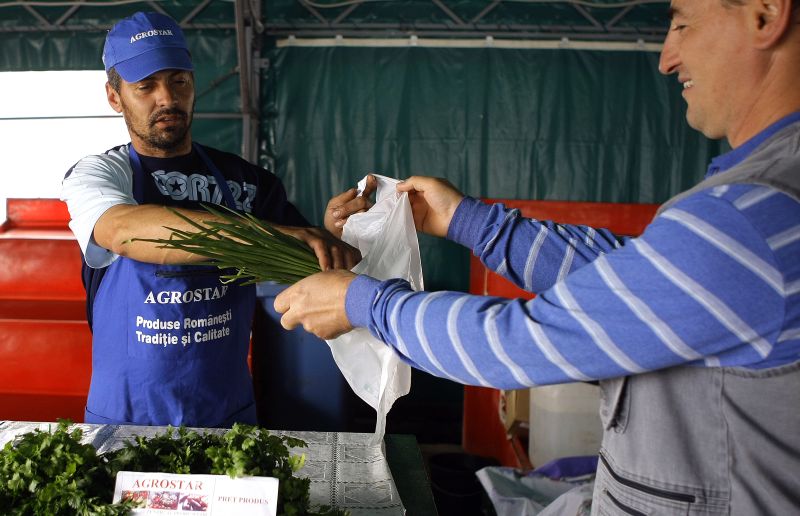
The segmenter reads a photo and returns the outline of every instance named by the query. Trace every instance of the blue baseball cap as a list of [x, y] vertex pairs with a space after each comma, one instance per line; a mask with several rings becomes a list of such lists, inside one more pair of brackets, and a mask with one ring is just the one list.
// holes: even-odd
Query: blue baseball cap
[[171, 17], [155, 12], [138, 12], [133, 15], [120, 21], [112, 27], [106, 38], [103, 53], [103, 63], [107, 72], [113, 67], [126, 82], [137, 82], [159, 71], [167, 69], [193, 70], [191, 59], [183, 34], [178, 24]]

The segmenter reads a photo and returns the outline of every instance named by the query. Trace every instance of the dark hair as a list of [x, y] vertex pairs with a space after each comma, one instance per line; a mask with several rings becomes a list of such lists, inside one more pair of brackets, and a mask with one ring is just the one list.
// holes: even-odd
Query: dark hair
[[120, 92], [121, 83], [122, 79], [113, 66], [112, 68], [107, 71], [107, 76], [108, 82], [114, 90], [118, 93]]

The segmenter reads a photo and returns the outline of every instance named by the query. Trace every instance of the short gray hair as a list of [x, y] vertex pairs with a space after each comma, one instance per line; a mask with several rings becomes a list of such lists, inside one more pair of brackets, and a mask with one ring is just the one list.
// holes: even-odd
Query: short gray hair
[[114, 90], [118, 93], [120, 92], [121, 83], [122, 79], [114, 67], [111, 67], [107, 72], [107, 78], [108, 82]]

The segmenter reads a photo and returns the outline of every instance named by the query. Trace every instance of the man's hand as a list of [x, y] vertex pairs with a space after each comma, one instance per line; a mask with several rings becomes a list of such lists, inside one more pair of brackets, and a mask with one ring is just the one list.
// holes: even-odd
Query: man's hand
[[370, 200], [370, 196], [377, 188], [377, 181], [372, 174], [368, 175], [365, 189], [359, 197], [357, 194], [357, 189], [352, 188], [330, 199], [325, 211], [323, 224], [326, 229], [337, 237], [341, 237], [344, 225], [350, 215], [368, 210], [373, 204]]
[[412, 176], [397, 185], [397, 192], [408, 192], [416, 230], [439, 237], [446, 237], [449, 226], [456, 209], [465, 196], [445, 179], [420, 176]]
[[308, 244], [315, 253], [322, 271], [334, 269], [342, 269], [349, 270], [359, 263], [362, 257], [358, 249], [340, 240], [324, 229], [313, 227], [306, 228], [275, 225], [271, 225], [283, 233], [294, 237]]
[[347, 317], [345, 309], [345, 299], [348, 287], [356, 275], [347, 271], [338, 270], [318, 273], [303, 279], [282, 292], [275, 298], [274, 307], [277, 312], [282, 313], [281, 324], [285, 329], [293, 329], [300, 324], [307, 331], [323, 339], [332, 339], [353, 329]]

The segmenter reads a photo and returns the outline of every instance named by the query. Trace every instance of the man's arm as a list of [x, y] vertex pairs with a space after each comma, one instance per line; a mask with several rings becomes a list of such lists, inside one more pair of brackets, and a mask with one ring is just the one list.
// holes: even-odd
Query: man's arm
[[527, 291], [538, 293], [551, 287], [558, 281], [601, 256], [623, 246], [630, 239], [616, 236], [606, 229], [597, 229], [587, 226], [560, 224], [555, 222], [522, 217], [516, 209], [510, 210], [499, 204], [490, 206], [468, 196], [459, 205], [449, 226], [448, 238], [468, 247], [487, 267]]
[[[375, 282], [360, 276], [348, 289], [347, 310], [352, 326], [368, 326], [379, 338], [388, 342], [415, 367], [464, 383], [509, 388], [574, 381], [586, 381], [646, 372], [683, 364], [739, 366], [768, 365], [782, 327], [786, 297], [778, 281], [780, 268], [762, 233], [730, 203], [707, 195], [680, 203], [657, 218], [643, 236], [577, 270], [529, 302], [454, 293], [414, 293], [402, 282]], [[754, 258], [743, 261], [744, 249]]]
[[[303, 280], [276, 298], [276, 309], [284, 314], [284, 327], [301, 324], [319, 334], [334, 336], [353, 327], [366, 327], [415, 367], [461, 383], [506, 388], [601, 379], [656, 370], [677, 365], [771, 367], [800, 359], [800, 343], [779, 346], [788, 292], [783, 288], [782, 271], [792, 260], [792, 249], [774, 246], [780, 227], [765, 235], [766, 225], [755, 226], [756, 221], [775, 220], [777, 214], [792, 220], [800, 215], [800, 203], [784, 197], [775, 213], [748, 205], [747, 217], [735, 205], [735, 199], [721, 199], [709, 194], [689, 197], [658, 217], [643, 236], [577, 270], [529, 302], [451, 292], [413, 292], [404, 280], [381, 281], [345, 273], [319, 274]], [[339, 299], [330, 299], [345, 288], [347, 292], [343, 310]], [[325, 289], [314, 288], [324, 282]]]
[[107, 209], [99, 218], [94, 228], [93, 237], [96, 244], [118, 255], [146, 263], [167, 264], [195, 263], [207, 260], [207, 258], [180, 250], [160, 247], [154, 243], [141, 241], [136, 239], [169, 239], [173, 232], [167, 227], [185, 231], [198, 231], [172, 211], [172, 210], [201, 224], [216, 218], [210, 214], [185, 209], [154, 205], [117, 204]]
[[[202, 262], [208, 258], [181, 250], [161, 247], [156, 243], [140, 241], [136, 239], [169, 239], [173, 229], [192, 232], [198, 230], [173, 212], [177, 212], [198, 223], [202, 224], [219, 219], [210, 213], [192, 210], [152, 205], [135, 205], [119, 204], [111, 207], [102, 214], [95, 225], [94, 236], [96, 243], [118, 255], [144, 262], [162, 264], [181, 264]], [[294, 227], [270, 224], [277, 230], [303, 241], [311, 247], [317, 257], [322, 270], [335, 269], [349, 269], [355, 266], [361, 258], [358, 250], [341, 241], [323, 229], [310, 227]]]
[[413, 176], [398, 185], [398, 191], [408, 192], [417, 229], [433, 236], [446, 237], [467, 247], [488, 267], [528, 291], [538, 292], [552, 286], [555, 282], [600, 256], [621, 246], [626, 240], [617, 237], [607, 230], [598, 230], [586, 226], [566, 225], [520, 217], [518, 210], [509, 210], [500, 205], [489, 206], [473, 198], [466, 197], [445, 179]]
[[[193, 231], [197, 230], [167, 208], [159, 205], [138, 205], [132, 195], [132, 177], [126, 146], [121, 146], [102, 155], [89, 156], [79, 161], [67, 174], [62, 184], [62, 198], [67, 204], [71, 217], [70, 226], [77, 238], [89, 267], [103, 267], [108, 265], [119, 255], [146, 262], [168, 264], [193, 263], [204, 261], [204, 257], [172, 249], [160, 249], [157, 244], [136, 241], [132, 239], [168, 239], [172, 232], [165, 227]], [[361, 259], [358, 250], [342, 242], [321, 228], [291, 226], [280, 224], [271, 224], [278, 230], [306, 242], [314, 251], [323, 270], [334, 268], [352, 268]], [[281, 184], [276, 184], [265, 198], [270, 207], [261, 215], [287, 222], [304, 222], [301, 215], [287, 202]], [[199, 223], [215, 219], [213, 215], [203, 211], [176, 209], [182, 214]]]

